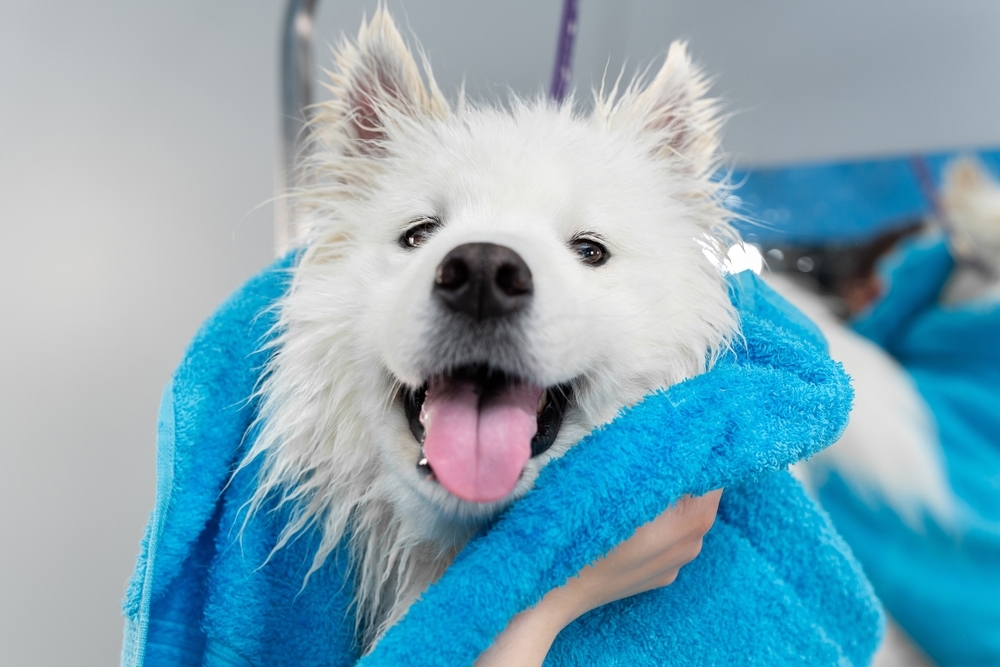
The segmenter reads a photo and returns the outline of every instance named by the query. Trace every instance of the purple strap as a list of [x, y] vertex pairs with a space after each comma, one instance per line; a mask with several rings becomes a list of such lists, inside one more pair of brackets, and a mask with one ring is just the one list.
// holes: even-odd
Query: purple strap
[[578, 25], [578, 0], [564, 0], [559, 35], [556, 57], [550, 90], [550, 97], [558, 103], [562, 102], [568, 89], [572, 71], [572, 60], [574, 43]]
[[923, 155], [913, 155], [910, 159], [910, 164], [915, 176], [920, 189], [926, 200], [929, 206], [936, 216], [943, 221], [944, 218], [938, 191], [927, 160]]

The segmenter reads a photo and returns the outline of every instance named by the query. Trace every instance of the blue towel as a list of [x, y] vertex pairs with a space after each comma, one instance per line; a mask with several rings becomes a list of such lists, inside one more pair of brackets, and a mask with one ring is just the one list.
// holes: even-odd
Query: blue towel
[[833, 476], [821, 492], [822, 503], [864, 566], [887, 610], [941, 667], [1000, 665], [1000, 303], [971, 302], [957, 306], [940, 305], [937, 298], [954, 265], [946, 244], [939, 239], [913, 241], [889, 259], [882, 273], [889, 288], [880, 302], [853, 325], [856, 330], [887, 349], [908, 370], [935, 419], [950, 481], [963, 506], [958, 528], [936, 526], [929, 516], [923, 531], [915, 532], [886, 506], [866, 503], [855, 497], [840, 477]]
[[[683, 496], [726, 486], [718, 516], [700, 557], [683, 569], [674, 585], [600, 607], [564, 629], [550, 652], [546, 665], [866, 665], [879, 640], [883, 619], [870, 587], [842, 540], [784, 469], [835, 440], [845, 425], [852, 393], [845, 374], [826, 354], [823, 338], [807, 321], [747, 271], [731, 281], [731, 295], [741, 314], [743, 338], [707, 373], [650, 396], [543, 469], [533, 490], [473, 539], [444, 574], [359, 664], [364, 665], [470, 665], [514, 616]], [[308, 532], [268, 557], [287, 518], [286, 509], [272, 504], [251, 517], [241, 535], [246, 503], [253, 491], [254, 465], [231, 474], [253, 437], [254, 387], [267, 356], [260, 351], [274, 322], [273, 304], [287, 286], [289, 258], [249, 281], [202, 327], [164, 395], [159, 426], [157, 502], [125, 601], [126, 631], [122, 665], [299, 666], [357, 664], [347, 551], [336, 552], [303, 586], [318, 536]]]

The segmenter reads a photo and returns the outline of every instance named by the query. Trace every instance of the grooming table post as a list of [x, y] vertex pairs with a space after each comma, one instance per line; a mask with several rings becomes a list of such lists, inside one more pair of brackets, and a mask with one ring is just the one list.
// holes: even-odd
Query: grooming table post
[[309, 106], [312, 102], [312, 51], [314, 28], [314, 18], [317, 0], [289, 0], [286, 8], [281, 40], [280, 88], [281, 140], [276, 177], [276, 190], [278, 197], [275, 201], [275, 254], [280, 257], [286, 252], [290, 239], [295, 236], [297, 219], [296, 213], [286, 193], [297, 185], [296, 163], [303, 149], [303, 135]]

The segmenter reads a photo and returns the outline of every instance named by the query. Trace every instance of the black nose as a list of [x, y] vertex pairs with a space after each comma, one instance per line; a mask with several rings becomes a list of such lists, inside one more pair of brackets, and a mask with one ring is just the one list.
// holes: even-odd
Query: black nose
[[436, 269], [434, 293], [450, 310], [469, 316], [477, 321], [509, 315], [523, 308], [530, 302], [533, 291], [532, 275], [524, 260], [511, 248], [491, 243], [469, 243], [458, 246], [449, 252]]

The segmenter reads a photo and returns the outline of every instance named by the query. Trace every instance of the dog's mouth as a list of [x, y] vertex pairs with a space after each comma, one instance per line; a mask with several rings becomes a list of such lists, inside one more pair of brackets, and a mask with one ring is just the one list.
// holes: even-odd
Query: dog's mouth
[[551, 447], [557, 437], [571, 393], [570, 385], [557, 385], [546, 388], [483, 365], [469, 365], [430, 379], [421, 389], [405, 392], [403, 399], [405, 413], [412, 433], [423, 448], [418, 467], [452, 494], [470, 502], [486, 503], [502, 500], [514, 489], [529, 459], [543, 453]]

